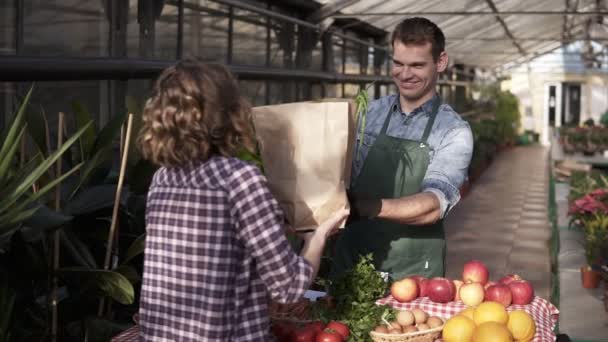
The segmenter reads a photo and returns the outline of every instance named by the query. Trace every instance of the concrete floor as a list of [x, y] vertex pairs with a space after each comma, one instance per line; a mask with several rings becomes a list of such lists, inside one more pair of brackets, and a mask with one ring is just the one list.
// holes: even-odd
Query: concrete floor
[[[491, 279], [496, 280], [507, 274], [516, 273], [532, 282], [537, 295], [549, 301], [551, 288], [550, 255], [551, 226], [548, 217], [549, 171], [549, 149], [538, 146], [519, 147], [500, 153], [492, 164], [472, 187], [470, 193], [455, 207], [446, 220], [446, 231], [448, 248], [446, 276], [452, 278], [461, 278], [463, 264], [472, 259], [479, 259], [489, 267]], [[582, 288], [579, 267], [585, 263], [580, 233], [567, 230], [567, 196], [569, 192], [568, 185], [556, 184], [556, 198], [560, 231], [559, 275], [560, 287], [560, 312], [559, 327], [560, 333], [568, 334], [573, 341], [608, 341], [608, 314], [603, 309], [600, 289], [590, 290]]]
[[478, 259], [487, 265], [492, 280], [497, 280], [507, 274], [515, 273], [532, 282], [536, 295], [549, 300], [551, 285], [549, 242], [551, 235], [551, 227], [548, 219], [549, 161], [548, 149], [538, 146], [514, 147], [500, 153], [491, 165], [473, 185], [470, 192], [452, 211], [446, 220], [446, 234], [448, 249], [447, 256], [446, 277], [461, 279], [462, 265], [472, 259]]

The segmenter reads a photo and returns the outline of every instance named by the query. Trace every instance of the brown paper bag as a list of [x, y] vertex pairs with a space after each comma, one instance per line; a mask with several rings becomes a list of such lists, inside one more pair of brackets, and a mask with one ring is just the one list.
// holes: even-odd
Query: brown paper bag
[[257, 107], [253, 108], [253, 120], [266, 175], [271, 190], [281, 206], [287, 220], [292, 227], [299, 230], [313, 228], [320, 224], [336, 211], [342, 208], [349, 208], [345, 190], [350, 182], [352, 151], [354, 144], [354, 114], [353, 103], [345, 100], [324, 100], [317, 102], [306, 102]]

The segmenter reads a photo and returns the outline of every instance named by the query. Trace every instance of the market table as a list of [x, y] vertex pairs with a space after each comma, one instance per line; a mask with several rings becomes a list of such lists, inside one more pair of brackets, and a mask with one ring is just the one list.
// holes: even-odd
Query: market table
[[[552, 342], [556, 340], [554, 329], [557, 323], [559, 315], [559, 311], [553, 304], [548, 301], [536, 296], [530, 304], [526, 305], [510, 305], [506, 311], [523, 310], [529, 313], [534, 318], [536, 325], [536, 333], [532, 342]], [[432, 302], [428, 297], [418, 298], [410, 302], [404, 303], [399, 302], [389, 295], [388, 297], [378, 300], [376, 303], [380, 305], [388, 305], [396, 309], [407, 310], [418, 308], [426, 312], [432, 316], [436, 316], [447, 319], [467, 308], [466, 305], [460, 301], [442, 304]]]

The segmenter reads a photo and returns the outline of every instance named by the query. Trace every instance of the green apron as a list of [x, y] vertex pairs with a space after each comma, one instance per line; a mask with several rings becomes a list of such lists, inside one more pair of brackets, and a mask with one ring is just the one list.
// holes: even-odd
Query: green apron
[[[363, 219], [349, 223], [337, 240], [333, 259], [332, 278], [351, 268], [358, 262], [360, 255], [373, 254], [375, 266], [379, 271], [388, 272], [391, 279], [399, 279], [408, 275], [419, 274], [427, 277], [444, 276], [445, 242], [443, 225], [441, 220], [432, 225], [418, 226], [406, 225], [377, 218], [375, 219]], [[415, 194], [421, 192], [421, 185], [430, 161], [430, 150], [427, 141], [440, 105], [440, 100], [437, 95], [433, 104], [433, 109], [420, 141], [397, 138], [385, 135], [392, 115], [390, 109], [379, 135], [370, 149], [354, 186], [350, 191], [369, 195], [373, 198], [397, 198]]]

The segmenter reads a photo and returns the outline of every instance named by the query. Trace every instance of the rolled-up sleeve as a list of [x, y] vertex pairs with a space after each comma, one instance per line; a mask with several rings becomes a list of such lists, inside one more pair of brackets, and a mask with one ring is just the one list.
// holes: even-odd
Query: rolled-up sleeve
[[280, 303], [289, 303], [294, 302], [301, 298], [311, 281], [312, 273], [312, 266], [303, 258], [295, 253], [284, 235], [282, 212], [277, 202], [269, 191], [265, 177], [255, 168], [248, 169], [241, 175], [234, 175], [229, 196], [233, 207], [232, 215], [236, 218], [237, 227], [237, 236], [246, 247], [248, 253], [252, 255], [255, 261], [258, 274], [267, 288], [272, 299]]
[[460, 199], [460, 194], [459, 189], [465, 180], [473, 151], [473, 138], [471, 130], [467, 122], [461, 122], [458, 126], [454, 127], [447, 131], [440, 143], [435, 149], [433, 156], [429, 165], [422, 184], [422, 191], [434, 193], [440, 202], [441, 218], [445, 217], [450, 210], [457, 204]]

